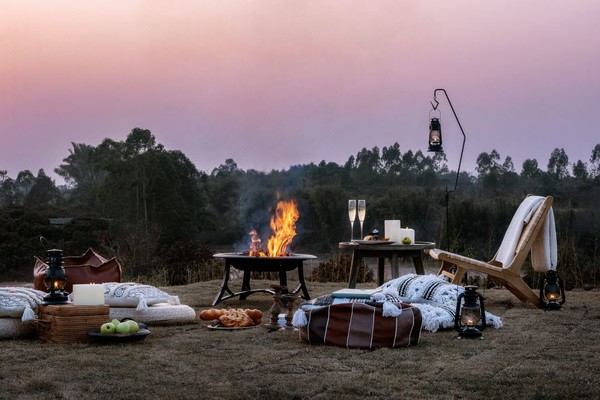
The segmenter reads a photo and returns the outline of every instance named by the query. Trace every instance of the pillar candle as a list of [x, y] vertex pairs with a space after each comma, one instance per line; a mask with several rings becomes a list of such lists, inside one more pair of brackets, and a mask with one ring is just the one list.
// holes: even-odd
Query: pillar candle
[[405, 237], [409, 237], [411, 241], [410, 240], [410, 244], [414, 244], [415, 242], [415, 233], [414, 229], [406, 228], [405, 229], [401, 229], [400, 232], [401, 240], [405, 238]]
[[72, 296], [74, 305], [104, 305], [104, 286], [101, 284], [73, 284], [73, 291]]
[[400, 230], [401, 232], [401, 227], [400, 220], [384, 220], [384, 234], [386, 238], [393, 242], [397, 242], [401, 241]]

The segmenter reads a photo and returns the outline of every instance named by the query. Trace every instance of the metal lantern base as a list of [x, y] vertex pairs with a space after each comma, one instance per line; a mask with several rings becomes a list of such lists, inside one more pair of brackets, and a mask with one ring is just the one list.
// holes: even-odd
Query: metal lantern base
[[53, 305], [66, 304], [70, 302], [68, 296], [64, 294], [54, 293], [52, 293], [44, 297], [43, 302], [42, 304], [47, 305]]
[[560, 303], [556, 302], [549, 302], [544, 305], [544, 310], [547, 311], [558, 311], [562, 310], [562, 306]]
[[474, 328], [467, 328], [462, 331], [459, 332], [458, 340], [459, 339], [476, 339], [483, 340], [484, 338], [482, 334], [478, 329]]

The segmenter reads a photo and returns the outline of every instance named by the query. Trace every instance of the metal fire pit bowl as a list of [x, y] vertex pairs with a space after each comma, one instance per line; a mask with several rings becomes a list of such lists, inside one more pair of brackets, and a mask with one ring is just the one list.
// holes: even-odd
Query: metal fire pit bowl
[[[305, 282], [303, 268], [303, 261], [311, 259], [316, 259], [316, 256], [307, 254], [297, 254], [293, 253], [287, 256], [275, 257], [263, 257], [253, 256], [243, 253], [218, 253], [213, 255], [214, 258], [224, 259], [225, 263], [223, 280], [219, 291], [212, 304], [213, 306], [224, 300], [239, 296], [240, 300], [245, 300], [249, 294], [262, 292], [273, 295], [274, 291], [270, 289], [252, 289], [250, 285], [250, 280], [252, 272], [277, 272], [279, 275], [279, 284], [287, 288], [287, 272], [298, 269], [299, 286], [292, 292], [283, 291], [285, 293], [297, 294], [301, 292], [304, 299], [309, 300], [310, 298]], [[243, 271], [243, 279], [241, 291], [237, 292], [233, 292], [228, 285], [231, 267]]]

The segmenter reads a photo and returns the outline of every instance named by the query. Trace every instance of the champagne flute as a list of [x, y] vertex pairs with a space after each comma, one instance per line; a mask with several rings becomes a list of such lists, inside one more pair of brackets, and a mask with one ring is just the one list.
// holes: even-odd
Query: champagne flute
[[358, 217], [360, 222], [361, 234], [361, 240], [364, 236], [363, 235], [363, 224], [365, 219], [366, 213], [366, 201], [364, 200], [358, 200]]
[[348, 213], [351, 226], [351, 241], [353, 241], [353, 228], [354, 222], [356, 218], [356, 200], [349, 200], [348, 205]]

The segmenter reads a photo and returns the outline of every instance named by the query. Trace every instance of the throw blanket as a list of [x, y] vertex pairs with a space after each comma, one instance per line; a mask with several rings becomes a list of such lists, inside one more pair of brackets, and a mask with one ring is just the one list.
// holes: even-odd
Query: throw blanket
[[[510, 265], [515, 256], [517, 245], [524, 227], [530, 220], [532, 216], [545, 199], [541, 196], [528, 196], [520, 205], [512, 219], [494, 259], [502, 263], [504, 268]], [[554, 216], [552, 208], [549, 211], [541, 229], [538, 235], [534, 240], [531, 251], [532, 259], [532, 266], [536, 272], [544, 272], [548, 270], [556, 270], [557, 260], [557, 242]]]
[[[408, 303], [420, 309], [423, 319], [423, 329], [431, 332], [435, 332], [440, 329], [453, 328], [455, 316], [457, 298], [464, 291], [463, 287], [449, 283], [441, 277], [433, 275], [424, 275], [408, 274], [389, 281], [380, 286], [369, 298], [340, 298], [329, 295], [321, 296], [302, 305], [301, 309], [309, 309], [336, 304], [352, 302], [383, 302], [385, 307], [386, 303]], [[500, 318], [486, 311], [486, 320], [487, 324], [496, 328], [502, 327], [502, 323]]]

